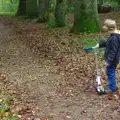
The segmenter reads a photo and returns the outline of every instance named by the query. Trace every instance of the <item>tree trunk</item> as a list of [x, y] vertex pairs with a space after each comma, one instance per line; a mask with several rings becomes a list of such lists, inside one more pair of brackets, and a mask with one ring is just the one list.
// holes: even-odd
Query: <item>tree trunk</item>
[[13, 4], [13, 2], [14, 1], [10, 0], [10, 3]]
[[104, 4], [104, 0], [98, 0], [98, 4], [103, 5]]
[[85, 33], [83, 32], [91, 33], [98, 32], [100, 29], [99, 22], [99, 18], [97, 8], [97, 0], [76, 0], [75, 7], [74, 22], [73, 28], [72, 28], [71, 32], [78, 33], [82, 32]]
[[120, 0], [117, 0], [119, 7], [120, 5]]
[[0, 3], [1, 7], [3, 4], [3, 0], [1, 0]]
[[48, 12], [49, 4], [49, 0], [39, 0], [38, 7], [38, 15], [39, 19], [38, 17], [38, 22], [46, 22], [48, 19]]
[[23, 15], [27, 14], [26, 13], [26, 0], [19, 0], [19, 3], [17, 13], [18, 16]]
[[62, 27], [66, 25], [66, 16], [67, 4], [67, 0], [57, 0], [55, 12], [55, 18], [56, 26], [58, 27]]
[[26, 15], [30, 17], [37, 16], [38, 14], [38, 0], [27, 0], [26, 7]]

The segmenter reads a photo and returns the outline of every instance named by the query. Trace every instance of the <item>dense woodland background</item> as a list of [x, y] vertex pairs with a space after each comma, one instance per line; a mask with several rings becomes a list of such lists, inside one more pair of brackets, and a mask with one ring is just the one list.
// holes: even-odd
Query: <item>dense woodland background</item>
[[120, 3], [119, 0], [90, 0], [92, 1], [85, 0], [81, 1], [77, 0], [1, 0], [0, 3], [0, 12], [4, 14], [14, 14], [18, 16], [24, 16], [32, 18], [36, 18], [36, 21], [39, 22], [48, 22], [48, 26], [53, 28], [58, 27], [62, 27], [68, 25], [66, 21], [66, 15], [68, 15], [70, 13], [74, 13], [74, 22], [71, 32], [77, 33], [84, 32], [99, 32], [100, 30], [99, 18], [98, 13], [105, 13], [109, 12], [113, 10], [119, 10]]

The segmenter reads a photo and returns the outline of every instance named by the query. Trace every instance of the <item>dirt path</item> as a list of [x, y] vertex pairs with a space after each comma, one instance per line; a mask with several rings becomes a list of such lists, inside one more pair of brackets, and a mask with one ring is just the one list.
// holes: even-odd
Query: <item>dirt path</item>
[[[36, 118], [42, 118], [39, 120], [120, 120], [120, 114], [115, 110], [113, 110], [117, 103], [113, 101], [108, 101], [106, 96], [100, 96], [90, 91], [81, 91], [81, 88], [79, 88], [79, 84], [77, 87], [67, 86], [69, 84], [64, 84], [63, 76], [62, 72], [57, 72], [58, 68], [54, 61], [42, 57], [37, 58], [27, 45], [20, 39], [29, 40], [37, 37], [36, 35], [30, 36], [36, 32], [34, 28], [36, 25], [33, 24], [31, 28], [29, 28], [30, 23], [26, 25], [21, 26], [21, 28], [26, 26], [26, 29], [18, 30], [16, 23], [20, 23], [14, 18], [0, 17], [0, 59], [1, 57], [0, 66], [0, 71], [7, 74], [7, 81], [1, 81], [3, 85], [7, 86], [7, 90], [14, 96], [16, 101], [14, 106], [16, 110], [21, 111], [21, 113], [25, 118], [25, 120], [32, 120]], [[39, 27], [39, 34], [45, 34], [46, 28], [44, 28], [44, 33], [40, 28], [41, 24]], [[28, 31], [32, 28], [34, 32]], [[19, 34], [16, 34], [16, 30], [17, 32]], [[14, 23], [11, 22], [14, 21]], [[22, 25], [22, 23], [19, 24]], [[14, 27], [11, 26], [14, 25]]]

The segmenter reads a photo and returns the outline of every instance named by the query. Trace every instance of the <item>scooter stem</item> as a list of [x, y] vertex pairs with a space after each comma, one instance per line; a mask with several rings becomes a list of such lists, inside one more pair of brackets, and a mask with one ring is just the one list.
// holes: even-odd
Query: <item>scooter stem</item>
[[95, 61], [96, 65], [96, 74], [99, 75], [100, 75], [99, 67], [98, 66], [98, 61], [97, 52], [94, 48]]

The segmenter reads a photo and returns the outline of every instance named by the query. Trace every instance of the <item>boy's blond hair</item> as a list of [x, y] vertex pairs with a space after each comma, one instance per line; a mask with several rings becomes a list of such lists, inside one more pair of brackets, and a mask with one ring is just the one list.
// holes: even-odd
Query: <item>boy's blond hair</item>
[[109, 31], [117, 29], [117, 26], [115, 21], [111, 19], [106, 19], [104, 23], [103, 30], [105, 31]]

